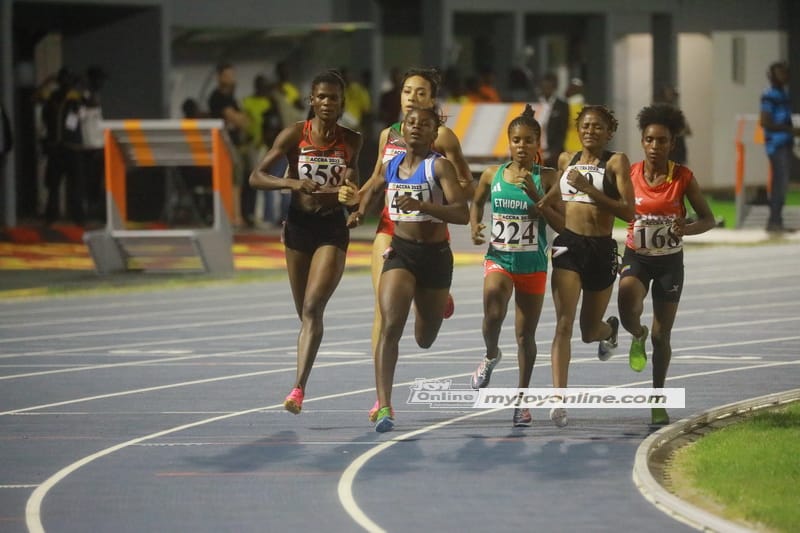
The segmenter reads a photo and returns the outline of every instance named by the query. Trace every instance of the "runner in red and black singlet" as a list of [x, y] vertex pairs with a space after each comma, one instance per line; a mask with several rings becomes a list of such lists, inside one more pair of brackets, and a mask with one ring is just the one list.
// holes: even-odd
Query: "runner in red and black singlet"
[[[357, 159], [363, 142], [360, 134], [337, 124], [343, 109], [344, 82], [338, 74], [329, 70], [313, 79], [310, 100], [313, 115], [309, 120], [292, 125], [282, 131], [250, 179], [251, 187], [264, 190], [289, 189], [292, 193], [291, 203], [283, 234], [288, 272], [296, 310], [302, 322], [297, 349], [298, 367], [294, 388], [285, 400], [285, 408], [296, 415], [301, 410], [307, 381], [322, 339], [324, 310], [343, 274], [350, 233], [346, 225], [346, 208], [338, 200], [339, 188], [347, 183], [359, 183]], [[286, 178], [270, 175], [268, 169], [283, 156], [290, 161]]]
[[[642, 109], [638, 116], [639, 127], [642, 133], [641, 143], [646, 159], [631, 166], [631, 179], [635, 197], [635, 217], [629, 224], [619, 281], [618, 304], [622, 325], [633, 337], [629, 353], [629, 363], [632, 369], [640, 373], [646, 365], [646, 342], [648, 333], [652, 333], [653, 357], [653, 388], [663, 388], [671, 356], [670, 338], [684, 284], [683, 236], [702, 233], [714, 227], [714, 217], [691, 170], [668, 159], [677, 137], [685, 128], [685, 119], [680, 109], [664, 104], [655, 104]], [[653, 316], [651, 331], [641, 323], [644, 301], [652, 285]], [[651, 417], [652, 424], [666, 424], [670, 420], [664, 408], [652, 408]], [[685, 203], [687, 199], [697, 215], [697, 220], [687, 223]]]

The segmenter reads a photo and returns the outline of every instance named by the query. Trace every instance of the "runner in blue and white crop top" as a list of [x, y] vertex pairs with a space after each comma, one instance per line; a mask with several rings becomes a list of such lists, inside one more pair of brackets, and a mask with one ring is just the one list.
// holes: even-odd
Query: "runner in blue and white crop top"
[[432, 151], [409, 178], [399, 178], [398, 167], [406, 157], [405, 153], [399, 154], [388, 162], [385, 173], [386, 187], [386, 204], [391, 220], [395, 222], [419, 222], [428, 221], [436, 223], [443, 223], [442, 221], [430, 215], [416, 211], [405, 211], [398, 208], [397, 203], [398, 196], [402, 195], [413, 196], [423, 202], [428, 202], [440, 205], [445, 205], [444, 192], [434, 176], [434, 161], [442, 155]]

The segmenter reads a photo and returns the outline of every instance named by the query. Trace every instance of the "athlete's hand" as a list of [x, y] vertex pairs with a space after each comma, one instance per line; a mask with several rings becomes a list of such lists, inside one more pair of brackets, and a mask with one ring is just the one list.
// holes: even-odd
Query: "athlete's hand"
[[471, 235], [474, 245], [480, 245], [486, 243], [485, 237], [483, 233], [486, 227], [484, 223], [479, 223], [471, 226]]
[[396, 204], [398, 208], [402, 211], [409, 212], [416, 212], [421, 211], [422, 206], [422, 202], [416, 198], [412, 196], [408, 195], [398, 195], [396, 199]]
[[350, 206], [358, 204], [358, 190], [356, 186], [350, 180], [346, 179], [343, 185], [340, 186], [338, 194], [338, 201], [343, 204]]
[[351, 213], [348, 218], [346, 224], [348, 228], [354, 228], [358, 226], [362, 223], [363, 219], [363, 214], [356, 211]]
[[672, 224], [672, 233], [678, 237], [682, 237], [685, 235], [686, 221], [685, 217], [679, 217], [674, 220]]
[[573, 167], [570, 171], [567, 177], [567, 183], [572, 187], [577, 190], [581, 192], [587, 192], [591, 187], [591, 183], [585, 176], [575, 169]]
[[312, 194], [316, 192], [320, 187], [320, 185], [312, 180], [308, 179], [298, 179], [296, 184], [294, 190], [301, 193], [308, 194]]

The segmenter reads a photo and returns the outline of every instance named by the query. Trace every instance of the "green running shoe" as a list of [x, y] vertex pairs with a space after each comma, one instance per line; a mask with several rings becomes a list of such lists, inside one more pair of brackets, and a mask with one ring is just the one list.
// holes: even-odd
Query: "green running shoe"
[[651, 425], [666, 425], [670, 423], [670, 420], [666, 409], [662, 408], [651, 408]]
[[379, 409], [377, 413], [377, 422], [375, 428], [376, 431], [381, 433], [391, 431], [394, 427], [393, 409], [389, 406], [386, 406]]
[[647, 360], [646, 349], [646, 342], [649, 332], [647, 326], [642, 326], [643, 332], [640, 337], [633, 337], [629, 353], [629, 365], [631, 369], [637, 372], [641, 372], [645, 368]]

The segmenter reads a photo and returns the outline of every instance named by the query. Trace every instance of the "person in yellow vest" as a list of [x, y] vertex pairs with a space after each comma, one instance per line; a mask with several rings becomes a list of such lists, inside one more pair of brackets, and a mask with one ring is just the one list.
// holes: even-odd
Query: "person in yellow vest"
[[341, 120], [344, 125], [363, 133], [367, 125], [366, 123], [371, 112], [371, 99], [368, 91], [365, 86], [353, 78], [348, 68], [341, 67], [340, 72], [346, 83], [345, 92], [344, 112]]
[[[249, 176], [253, 169], [257, 166], [269, 147], [264, 144], [263, 131], [263, 115], [275, 107], [270, 94], [272, 85], [264, 75], [257, 75], [254, 79], [254, 93], [244, 98], [241, 105], [243, 111], [247, 116], [248, 120], [247, 135], [247, 143], [244, 149], [244, 155], [245, 175]], [[255, 216], [256, 192], [245, 179], [243, 186], [241, 204], [241, 210], [245, 220], [250, 220], [254, 225], [257, 218]], [[268, 205], [274, 200], [274, 196], [280, 193], [270, 190], [263, 193]]]
[[583, 92], [583, 83], [581, 79], [573, 77], [565, 93], [569, 109], [569, 118], [564, 145], [564, 151], [569, 152], [575, 152], [580, 151], [582, 147], [576, 126], [576, 119], [585, 104]]

